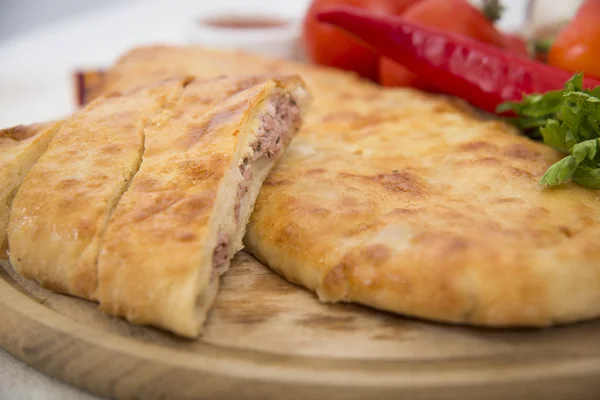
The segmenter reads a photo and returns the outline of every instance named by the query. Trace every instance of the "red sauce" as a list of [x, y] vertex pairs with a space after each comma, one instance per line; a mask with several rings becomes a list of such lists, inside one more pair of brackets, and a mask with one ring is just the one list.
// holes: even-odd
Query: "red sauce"
[[222, 17], [215, 17], [208, 19], [204, 19], [199, 22], [202, 24], [217, 28], [238, 29], [258, 29], [282, 27], [288, 24], [288, 21], [270, 17], [262, 17], [258, 16], [254, 17], [232, 16], [224, 16]]

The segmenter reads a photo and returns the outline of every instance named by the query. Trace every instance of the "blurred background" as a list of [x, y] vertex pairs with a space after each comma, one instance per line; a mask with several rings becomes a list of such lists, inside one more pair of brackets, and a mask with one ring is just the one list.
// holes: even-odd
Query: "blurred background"
[[0, 0], [0, 97], [0, 128], [22, 123], [26, 123], [64, 116], [75, 109], [72, 73], [75, 68], [96, 68], [111, 65], [120, 54], [135, 46], [152, 43], [181, 44], [189, 42], [190, 31], [199, 17], [208, 13], [219, 11], [273, 10], [279, 14], [298, 18], [302, 16], [308, 4], [307, 0], [171, 0]]
[[92, 10], [113, 4], [118, 2], [118, 0], [40, 0], [0, 0], [0, 39], [16, 35], [41, 25], [53, 22], [72, 15], [82, 12]]
[[[0, 128], [20, 123], [26, 123], [64, 116], [75, 109], [72, 71], [78, 68], [99, 68], [111, 65], [119, 55], [135, 46], [152, 43], [181, 44], [190, 43], [198, 18], [217, 11], [233, 11], [238, 13], [264, 11], [300, 21], [310, 1], [306, 0], [55, 0], [0, 0], [0, 104]], [[519, 30], [525, 17], [527, 0], [503, 0], [506, 10], [499, 24], [503, 29]], [[569, 4], [568, 0], [538, 1], [541, 5], [538, 9], [548, 9], [556, 13]]]

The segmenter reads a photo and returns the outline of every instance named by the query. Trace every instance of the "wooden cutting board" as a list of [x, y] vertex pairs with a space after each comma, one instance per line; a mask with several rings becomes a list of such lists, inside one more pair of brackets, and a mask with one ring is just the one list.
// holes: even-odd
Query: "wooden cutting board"
[[351, 305], [320, 304], [314, 295], [285, 281], [245, 253], [240, 253], [226, 276], [202, 339], [194, 341], [181, 339], [155, 329], [132, 326], [122, 320], [104, 316], [93, 303], [48, 292], [0, 267], [0, 345], [37, 370], [99, 395], [120, 399], [345, 399], [585, 399], [600, 399], [600, 320], [545, 330], [489, 330], [442, 325], [404, 318]]

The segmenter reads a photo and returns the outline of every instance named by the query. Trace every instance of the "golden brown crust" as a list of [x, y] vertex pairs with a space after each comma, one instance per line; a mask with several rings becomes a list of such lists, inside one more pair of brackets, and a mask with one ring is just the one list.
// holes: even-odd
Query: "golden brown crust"
[[275, 59], [268, 59], [256, 55], [234, 51], [214, 50], [192, 46], [188, 47], [152, 46], [136, 48], [122, 56], [115, 67], [105, 72], [102, 93], [129, 90], [154, 81], [175, 76], [192, 75], [200, 79], [210, 79], [218, 76], [255, 75], [300, 75], [314, 94], [313, 102], [326, 103], [344, 94], [348, 101], [352, 98], [362, 101], [365, 95], [362, 89], [369, 87], [376, 90], [376, 85], [361, 80], [353, 74], [311, 65]]
[[22, 125], [0, 130], [0, 250], [0, 260], [8, 259], [8, 247], [7, 232], [10, 209], [14, 197], [26, 174], [46, 148], [49, 142], [58, 128], [58, 123], [49, 122], [29, 125]]
[[480, 120], [450, 100], [405, 89], [380, 89], [350, 75], [282, 61], [268, 60], [256, 56], [191, 48], [152, 47], [137, 49], [127, 54], [107, 75], [107, 91], [133, 86], [173, 74], [186, 73], [201, 77], [242, 72], [297, 72], [306, 80], [315, 100], [301, 132], [262, 188], [245, 241], [249, 250], [288, 279], [316, 291], [324, 301], [352, 301], [403, 314], [446, 321], [497, 326], [520, 325], [547, 325], [594, 317], [600, 314], [600, 251], [596, 243], [599, 214], [598, 194], [569, 184], [547, 191], [536, 185], [543, 171], [561, 156], [546, 147], [522, 137], [506, 125]]
[[245, 127], [258, 104], [274, 95], [276, 89], [288, 92], [303, 85], [298, 78], [288, 77], [279, 81], [264, 77], [244, 77], [235, 79], [222, 77], [209, 80], [191, 82], [185, 87], [181, 98], [152, 121], [145, 131], [145, 149], [141, 166], [111, 217], [103, 242], [98, 263], [99, 282], [96, 297], [104, 311], [110, 314], [124, 316], [132, 322], [163, 327], [182, 335], [193, 337], [199, 334], [205, 313], [213, 299], [207, 299], [208, 304], [199, 304], [198, 299], [204, 297], [216, 285], [212, 262], [212, 254], [217, 242], [216, 221], [229, 220], [234, 208], [225, 215], [217, 206], [225, 201], [224, 196], [236, 195], [237, 184], [224, 191], [222, 187], [233, 170], [238, 171], [241, 158], [239, 147], [248, 140]]
[[[432, 105], [416, 100], [404, 106], [412, 110], [412, 116], [382, 117], [383, 110], [375, 112], [380, 121], [369, 124], [367, 129], [376, 134], [361, 135], [358, 128], [337, 136], [339, 149], [330, 148], [328, 143], [297, 140], [266, 183], [256, 205], [246, 239], [247, 248], [289, 279], [315, 290], [324, 301], [352, 301], [399, 313], [444, 321], [498, 326], [517, 325], [547, 325], [595, 317], [600, 311], [600, 253], [590, 240], [599, 230], [597, 213], [598, 193], [572, 185], [545, 191], [536, 185], [545, 169], [561, 156], [548, 148], [519, 136], [508, 127], [496, 122], [485, 122], [457, 110], [439, 114]], [[335, 128], [322, 119], [318, 126], [308, 123], [306, 128], [336, 135]], [[312, 147], [314, 154], [307, 155], [303, 145]]]
[[99, 244], [109, 215], [139, 165], [143, 148], [143, 128], [146, 121], [160, 111], [172, 96], [177, 96], [182, 84], [181, 78], [149, 86], [125, 96], [117, 94], [98, 99], [63, 122], [46, 151], [31, 169], [13, 201], [8, 231], [10, 246], [10, 260], [15, 269], [28, 278], [34, 279], [50, 289], [90, 299], [96, 285], [96, 263]]
[[3, 152], [8, 150], [10, 152], [10, 148], [37, 135], [40, 131], [47, 124], [33, 124], [31, 125], [19, 125], [12, 127], [7, 128], [0, 130], [0, 140], [3, 140], [0, 143]]

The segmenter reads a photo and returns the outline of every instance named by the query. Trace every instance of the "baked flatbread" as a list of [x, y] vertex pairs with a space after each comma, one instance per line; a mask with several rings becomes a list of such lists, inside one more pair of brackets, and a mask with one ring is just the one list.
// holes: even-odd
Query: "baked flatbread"
[[158, 326], [188, 337], [197, 336], [216, 293], [220, 274], [228, 269], [231, 258], [242, 246], [242, 240], [256, 197], [265, 178], [299, 128], [302, 113], [307, 104], [308, 95], [301, 81], [296, 78], [269, 79], [255, 76], [235, 78], [222, 77], [205, 81], [194, 81], [186, 85], [181, 98], [152, 121], [145, 131], [145, 147], [142, 164], [112, 215], [103, 239], [98, 264], [98, 289], [95, 296], [102, 310], [112, 315], [124, 316], [131, 322]]
[[49, 289], [90, 299], [96, 288], [96, 264], [101, 238], [110, 215], [140, 164], [144, 147], [144, 128], [147, 122], [161, 112], [167, 103], [177, 98], [183, 88], [183, 80], [175, 79], [146, 87], [125, 96], [115, 93], [99, 98], [63, 122], [45, 152], [30, 170], [13, 200], [8, 229], [10, 261], [17, 272]]
[[0, 260], [8, 260], [8, 248], [7, 231], [10, 207], [14, 197], [26, 174], [46, 148], [49, 142], [60, 125], [59, 123], [42, 123], [23, 126], [22, 125], [0, 130], [0, 250]]
[[344, 73], [235, 53], [221, 53], [198, 48], [154, 47], [132, 50], [106, 76], [108, 90], [130, 87], [173, 74], [187, 73], [202, 77], [222, 73], [269, 71], [301, 73], [316, 98], [301, 131], [262, 188], [244, 241], [249, 251], [287, 278], [316, 292], [323, 301], [353, 301], [397, 313], [450, 322], [495, 326], [542, 326], [596, 317], [600, 314], [600, 248], [595, 241], [600, 233], [600, 203], [598, 193], [568, 184], [550, 190], [537, 186], [541, 174], [561, 156], [542, 144], [529, 141], [504, 123], [482, 120], [450, 99], [405, 89], [381, 89]]

